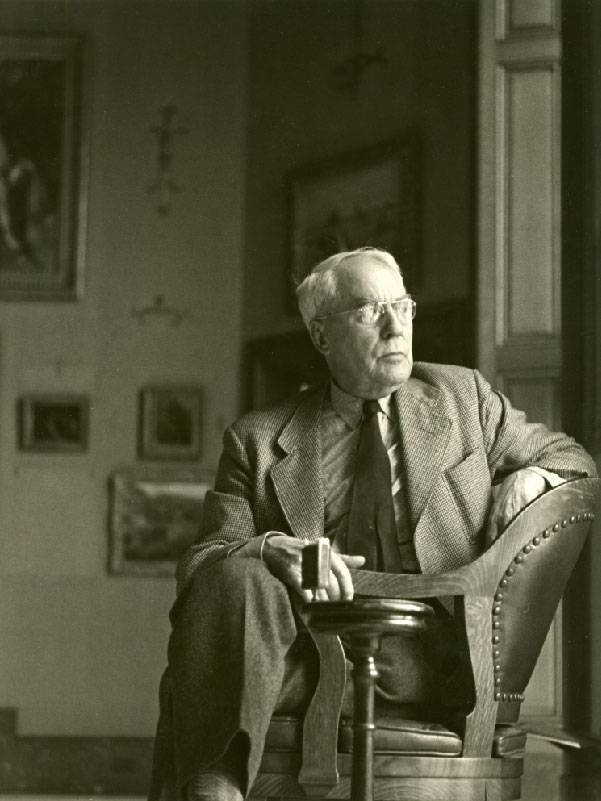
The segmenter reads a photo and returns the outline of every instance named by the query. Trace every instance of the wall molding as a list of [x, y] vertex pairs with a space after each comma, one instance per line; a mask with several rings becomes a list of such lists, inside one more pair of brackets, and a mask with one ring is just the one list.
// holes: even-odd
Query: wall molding
[[13, 708], [0, 708], [0, 793], [107, 795], [145, 795], [150, 787], [152, 762], [153, 738], [111, 737], [19, 736], [17, 724], [17, 710]]

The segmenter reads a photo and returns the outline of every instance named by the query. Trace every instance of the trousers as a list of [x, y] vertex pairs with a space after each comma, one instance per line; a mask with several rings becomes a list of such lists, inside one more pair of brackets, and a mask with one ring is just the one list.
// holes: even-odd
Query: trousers
[[[241, 786], [245, 795], [258, 773], [267, 729], [273, 714], [302, 715], [312, 695], [317, 680], [319, 667], [316, 649], [303, 621], [299, 603], [259, 559], [233, 556], [198, 569], [170, 612], [172, 628], [168, 649], [168, 665], [160, 686], [160, 713], [155, 744], [152, 786], [149, 800], [181, 799], [186, 785], [198, 769], [210, 766], [221, 758], [235, 738], [241, 758]], [[449, 621], [440, 612], [428, 638], [386, 638], [376, 663], [380, 674], [376, 690], [376, 714], [395, 714], [414, 719], [436, 719], [429, 714], [441, 699], [442, 677], [449, 675], [452, 655], [444, 644]], [[342, 714], [352, 716], [352, 687], [348, 686]]]

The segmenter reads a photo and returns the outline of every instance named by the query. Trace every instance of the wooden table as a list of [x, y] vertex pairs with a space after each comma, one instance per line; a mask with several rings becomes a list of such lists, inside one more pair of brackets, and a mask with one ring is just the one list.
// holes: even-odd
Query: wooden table
[[380, 647], [382, 637], [389, 635], [415, 636], [425, 630], [428, 616], [432, 614], [431, 607], [416, 601], [374, 598], [356, 598], [351, 601], [327, 602], [313, 602], [306, 605], [311, 626], [319, 631], [346, 635], [352, 651], [354, 694], [353, 745], [351, 787], [351, 801], [373, 801], [373, 742], [375, 726], [374, 715], [374, 687], [378, 674], [374, 658]]

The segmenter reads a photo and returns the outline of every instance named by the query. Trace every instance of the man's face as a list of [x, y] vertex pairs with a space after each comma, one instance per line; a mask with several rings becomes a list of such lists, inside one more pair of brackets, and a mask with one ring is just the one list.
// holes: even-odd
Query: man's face
[[[412, 320], [410, 314], [403, 316], [387, 306], [379, 320], [373, 325], [365, 325], [356, 314], [336, 314], [314, 322], [311, 331], [313, 341], [324, 356], [334, 380], [346, 392], [361, 398], [376, 398], [388, 395], [410, 376], [412, 368]], [[338, 299], [325, 313], [351, 310], [368, 301], [395, 301], [407, 294], [400, 274], [370, 256], [357, 256], [340, 268], [338, 280]]]

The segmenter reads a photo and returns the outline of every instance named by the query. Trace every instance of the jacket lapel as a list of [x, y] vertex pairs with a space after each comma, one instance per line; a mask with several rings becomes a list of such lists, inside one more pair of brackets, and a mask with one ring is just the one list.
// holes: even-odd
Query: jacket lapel
[[[322, 403], [328, 384], [306, 393], [276, 441], [286, 455], [272, 467], [270, 473], [276, 495], [293, 535], [302, 539], [315, 540], [323, 535], [324, 509], [324, 491], [321, 461], [319, 429]], [[444, 409], [441, 392], [436, 388], [418, 379], [410, 378], [394, 395], [400, 430], [411, 527], [415, 532], [424, 515], [435, 479], [439, 476], [450, 435], [451, 421]]]
[[426, 508], [436, 478], [440, 475], [441, 467], [450, 436], [451, 421], [444, 409], [440, 390], [418, 379], [410, 378], [394, 395], [397, 408], [407, 490], [407, 498], [412, 530], [416, 530]]
[[324, 491], [321, 465], [320, 442], [320, 420], [322, 404], [327, 385], [306, 393], [287, 424], [282, 431], [277, 441], [286, 455], [272, 467], [270, 473], [276, 495], [293, 535], [302, 539], [315, 540], [323, 536], [324, 516]]

